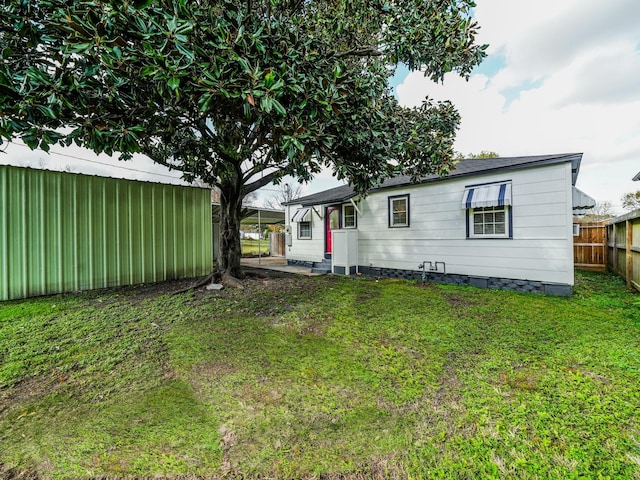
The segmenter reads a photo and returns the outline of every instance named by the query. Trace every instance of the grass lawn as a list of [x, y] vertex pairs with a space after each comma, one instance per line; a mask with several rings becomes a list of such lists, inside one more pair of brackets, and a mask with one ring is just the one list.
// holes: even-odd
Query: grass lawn
[[269, 253], [269, 240], [260, 240], [260, 243], [258, 240], [246, 239], [242, 239], [241, 242], [241, 247], [242, 255], [249, 256], [256, 256], [260, 253], [264, 255]]
[[602, 274], [578, 274], [574, 297], [568, 298], [364, 278], [317, 277], [248, 280], [245, 291], [195, 292], [169, 297], [167, 286], [132, 288], [0, 303], [0, 477], [29, 472], [44, 478], [163, 476], [302, 478], [446, 478], [640, 478], [640, 295], [626, 291], [620, 279]]

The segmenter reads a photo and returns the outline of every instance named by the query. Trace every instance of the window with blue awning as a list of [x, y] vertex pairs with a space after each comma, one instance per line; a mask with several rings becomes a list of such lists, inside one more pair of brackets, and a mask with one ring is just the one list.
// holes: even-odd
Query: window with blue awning
[[291, 219], [292, 222], [306, 222], [310, 221], [310, 208], [300, 208], [295, 212]]

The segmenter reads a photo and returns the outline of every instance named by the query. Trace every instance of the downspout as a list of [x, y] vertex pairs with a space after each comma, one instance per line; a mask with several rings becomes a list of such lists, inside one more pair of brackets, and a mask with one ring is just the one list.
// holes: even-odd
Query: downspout
[[259, 265], [261, 264], [261, 211], [259, 206], [257, 210], [258, 212], [258, 231], [259, 235], [258, 239], [258, 243]]

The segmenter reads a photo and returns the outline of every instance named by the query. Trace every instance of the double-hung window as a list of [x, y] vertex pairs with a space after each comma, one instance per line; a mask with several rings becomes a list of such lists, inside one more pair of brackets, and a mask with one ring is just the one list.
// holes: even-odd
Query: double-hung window
[[465, 188], [461, 207], [466, 210], [467, 224], [467, 238], [513, 238], [512, 221], [511, 181], [505, 181], [488, 184], [469, 186]]
[[401, 227], [410, 227], [410, 213], [409, 194], [404, 195], [394, 196], [388, 197], [388, 213], [389, 217], [388, 219], [389, 223], [388, 224], [390, 228]]
[[298, 239], [311, 239], [312, 235], [311, 222], [299, 222], [298, 225]]
[[342, 212], [343, 220], [343, 228], [357, 228], [356, 217], [356, 212], [355, 208], [353, 204], [344, 204]]

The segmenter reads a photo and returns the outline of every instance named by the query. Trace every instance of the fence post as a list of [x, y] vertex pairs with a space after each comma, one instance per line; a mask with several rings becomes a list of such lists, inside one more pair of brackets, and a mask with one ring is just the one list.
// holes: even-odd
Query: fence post
[[603, 262], [605, 266], [605, 273], [609, 268], [609, 263], [608, 265], [609, 257], [608, 259], [609, 237], [609, 226], [607, 225], [604, 230], [604, 234], [603, 241], [604, 245], [603, 258]]
[[626, 227], [626, 279], [627, 287], [630, 288], [633, 274], [632, 255], [631, 247], [632, 245], [632, 235], [633, 231], [631, 222], [628, 218], [625, 223]]
[[617, 230], [618, 232], [617, 224], [613, 223], [613, 246], [612, 250], [613, 256], [612, 262], [613, 270], [614, 272], [619, 274], [618, 267], [618, 262], [617, 239]]

